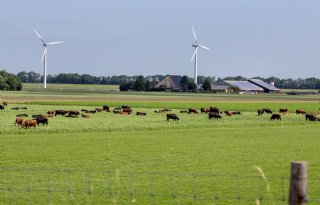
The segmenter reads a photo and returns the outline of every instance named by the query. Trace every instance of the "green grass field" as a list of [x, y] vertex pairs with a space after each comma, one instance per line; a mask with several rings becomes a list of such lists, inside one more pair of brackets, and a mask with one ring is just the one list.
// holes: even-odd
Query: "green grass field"
[[[2, 99], [12, 102], [6, 109], [0, 112], [0, 127], [1, 151], [0, 204], [256, 204], [256, 199], [260, 199], [261, 204], [287, 204], [290, 168], [290, 162], [296, 160], [308, 160], [309, 170], [309, 204], [317, 204], [319, 189], [319, 153], [320, 141], [319, 136], [320, 122], [306, 122], [304, 116], [293, 113], [296, 108], [303, 108], [308, 112], [319, 112], [319, 98], [312, 96], [295, 98], [284, 96], [237, 96], [180, 94], [164, 93], [159, 94], [133, 93], [108, 93], [104, 95], [97, 91], [88, 96], [77, 92], [65, 92], [53, 89], [49, 94], [43, 91], [5, 92], [1, 93]], [[34, 129], [23, 129], [14, 126], [15, 115], [19, 113], [36, 114], [44, 113], [49, 110], [62, 109], [70, 110], [93, 109], [106, 104], [114, 107], [127, 104], [133, 107], [134, 111], [147, 112], [147, 116], [121, 115], [104, 112], [92, 114], [90, 118], [70, 118], [59, 116], [49, 119], [49, 125], [39, 126]], [[178, 112], [190, 107], [199, 107], [217, 106], [222, 109], [243, 111], [243, 115], [228, 117], [223, 116], [221, 120], [209, 120], [206, 114], [190, 115]], [[269, 121], [270, 115], [257, 116], [256, 109], [267, 107], [277, 110], [281, 107], [289, 107], [290, 114], [282, 117], [282, 121]], [[167, 122], [165, 114], [158, 114], [153, 112], [155, 108], [173, 108], [172, 113], [176, 113], [181, 119], [177, 122]], [[261, 167], [268, 179], [266, 183], [254, 166]], [[28, 106], [28, 110], [11, 110], [10, 107]], [[270, 184], [271, 192], [267, 191], [266, 184]], [[59, 92], [63, 94], [58, 96], [53, 94]]]

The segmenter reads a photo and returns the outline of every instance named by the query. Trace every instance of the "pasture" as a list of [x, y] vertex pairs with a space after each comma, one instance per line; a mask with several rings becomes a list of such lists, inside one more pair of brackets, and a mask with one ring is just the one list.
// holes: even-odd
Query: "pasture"
[[[43, 91], [1, 92], [2, 99], [11, 102], [0, 114], [1, 164], [1, 181], [0, 204], [7, 204], [187, 204], [256, 204], [257, 199], [263, 204], [287, 204], [290, 162], [294, 160], [308, 160], [310, 183], [309, 182], [310, 204], [318, 204], [320, 158], [318, 152], [320, 145], [319, 133], [320, 122], [306, 122], [304, 116], [294, 114], [295, 109], [302, 108], [310, 113], [319, 112], [319, 96], [285, 96], [267, 95], [251, 96], [168, 93], [108, 93], [94, 92], [90, 94], [52, 89], [48, 94]], [[40, 125], [33, 129], [22, 129], [14, 125], [15, 115], [20, 113], [35, 114], [45, 113], [49, 110], [63, 109], [69, 110], [93, 109], [107, 104], [113, 108], [122, 105], [130, 105], [134, 111], [131, 115], [122, 115], [105, 112], [91, 114], [89, 118], [73, 118], [58, 116], [49, 119], [49, 125]], [[216, 106], [223, 110], [243, 111], [243, 115], [225, 116], [219, 120], [211, 119], [205, 114], [186, 114], [179, 111], [192, 107], [198, 109], [210, 106]], [[257, 116], [256, 110], [266, 106], [276, 112], [281, 107], [287, 107], [290, 113], [282, 117], [282, 121], [270, 121], [270, 115]], [[167, 122], [165, 113], [153, 113], [156, 108], [167, 108], [179, 116], [180, 120]], [[267, 183], [254, 166], [260, 167], [268, 178]], [[9, 108], [27, 106], [29, 110], [13, 110]], [[146, 112], [147, 116], [135, 116], [136, 111]], [[271, 190], [267, 190], [266, 183], [270, 184]]]

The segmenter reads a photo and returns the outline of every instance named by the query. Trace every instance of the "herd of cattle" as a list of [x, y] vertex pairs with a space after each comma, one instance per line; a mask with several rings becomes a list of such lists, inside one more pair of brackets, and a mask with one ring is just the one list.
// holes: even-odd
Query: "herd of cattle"
[[[16, 115], [15, 125], [24, 128], [37, 127], [35, 126], [40, 124], [44, 125], [48, 125], [48, 119], [53, 117], [59, 115], [66, 117], [77, 118], [77, 117], [90, 118], [90, 114], [92, 114], [103, 111], [107, 112], [111, 112], [110, 106], [104, 106], [101, 108], [96, 108], [92, 110], [82, 109], [81, 112], [74, 110], [50, 110], [45, 114], [41, 114], [31, 115], [32, 119], [23, 120], [23, 117], [29, 117], [29, 115], [24, 113]], [[239, 111], [229, 111], [227, 110], [221, 111], [216, 107], [212, 107], [208, 108], [201, 108], [200, 113], [207, 113], [209, 119], [221, 119], [224, 113], [226, 117], [230, 117], [233, 115], [240, 115], [243, 113]], [[267, 108], [264, 108], [257, 110], [257, 115], [260, 116], [264, 114], [271, 114], [270, 120], [281, 120], [281, 115], [288, 115], [288, 108], [280, 108], [278, 113], [273, 113], [271, 109]], [[118, 114], [127, 115], [133, 112], [132, 107], [124, 105], [123, 106], [114, 108], [112, 111], [113, 113]], [[300, 114], [305, 115], [306, 121], [320, 121], [320, 118], [317, 117], [315, 113], [308, 114], [302, 109], [297, 109], [295, 114]], [[175, 121], [179, 121], [179, 117], [175, 114], [167, 113], [172, 111], [168, 109], [158, 109], [153, 112], [158, 113], [166, 113], [167, 121], [171, 120]], [[186, 110], [181, 110], [180, 113], [199, 114], [199, 113], [195, 108], [190, 108]], [[11, 110], [27, 110], [27, 107], [12, 107]], [[7, 105], [8, 107], [8, 102], [4, 102], [0, 106], [0, 110], [4, 110]], [[136, 115], [144, 116], [148, 113], [142, 112], [136, 112]]]

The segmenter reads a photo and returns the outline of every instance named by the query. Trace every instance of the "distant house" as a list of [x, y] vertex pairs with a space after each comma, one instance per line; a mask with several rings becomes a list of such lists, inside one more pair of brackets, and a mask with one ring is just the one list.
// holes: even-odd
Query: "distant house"
[[219, 83], [211, 84], [211, 90], [214, 92], [227, 92], [229, 91], [231, 86], [224, 82]]
[[260, 87], [264, 90], [265, 93], [280, 93], [281, 91], [281, 90], [273, 85], [267, 83], [259, 79], [249, 79], [248, 81], [253, 84]]
[[223, 81], [232, 87], [238, 87], [241, 92], [244, 93], [262, 93], [265, 91], [262, 88], [250, 82], [246, 81], [237, 81], [225, 80], [227, 81]]
[[167, 75], [162, 81], [158, 83], [155, 87], [162, 88], [167, 89], [165, 90], [176, 91], [180, 91], [182, 90], [181, 81], [182, 77], [179, 75]]

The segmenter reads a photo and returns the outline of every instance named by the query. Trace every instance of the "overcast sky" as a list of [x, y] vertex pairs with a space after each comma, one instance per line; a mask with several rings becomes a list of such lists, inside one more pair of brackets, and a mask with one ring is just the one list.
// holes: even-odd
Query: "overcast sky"
[[25, 70], [43, 73], [43, 66], [40, 62], [43, 50], [42, 43], [32, 30], [37, 29], [46, 41], [66, 41], [62, 44], [50, 46], [48, 50], [48, 74], [69, 73], [74, 73], [98, 75], [143, 75], [166, 74], [193, 75], [193, 65], [190, 61], [194, 50], [191, 46], [194, 41], [191, 26], [193, 25], [197, 34], [199, 42], [212, 50], [199, 50], [199, 75], [216, 76], [220, 77], [242, 75], [246, 77], [260, 76], [265, 77], [275, 76], [283, 78], [291, 78], [320, 77], [320, 0], [312, 0], [189, 0], [78, 0], [14, 0], [6, 1], [2, 0], [0, 10], [0, 68], [15, 73]]

